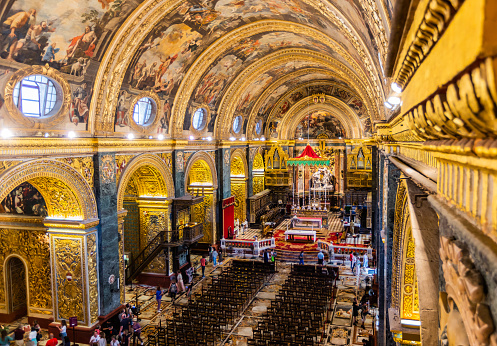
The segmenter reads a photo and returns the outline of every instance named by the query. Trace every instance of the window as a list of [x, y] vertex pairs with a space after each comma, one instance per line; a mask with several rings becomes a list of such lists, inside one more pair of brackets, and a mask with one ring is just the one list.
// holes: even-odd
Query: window
[[55, 82], [43, 75], [31, 75], [24, 78], [15, 85], [13, 92], [13, 99], [14, 103], [23, 114], [28, 117], [42, 118], [54, 115], [60, 108], [60, 103], [57, 105], [57, 90]]
[[242, 123], [242, 116], [236, 116], [233, 123], [233, 130], [235, 133], [239, 133], [241, 129]]
[[262, 121], [263, 120], [259, 119], [256, 124], [255, 129], [255, 131], [257, 135], [260, 135], [262, 128]]
[[133, 112], [133, 119], [137, 125], [148, 125], [151, 119], [154, 106], [153, 100], [147, 97], [143, 97], [137, 101], [134, 107]]
[[193, 116], [192, 122], [194, 129], [201, 131], [205, 126], [206, 120], [206, 110], [202, 108], [200, 108], [196, 110]]

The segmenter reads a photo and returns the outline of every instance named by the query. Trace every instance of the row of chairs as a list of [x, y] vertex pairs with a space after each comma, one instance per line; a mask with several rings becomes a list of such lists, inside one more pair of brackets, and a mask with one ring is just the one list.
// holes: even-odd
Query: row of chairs
[[238, 260], [233, 260], [230, 266], [223, 269], [220, 275], [212, 278], [212, 282], [201, 292], [195, 294], [193, 299], [188, 305], [172, 315], [172, 318], [168, 320], [165, 327], [159, 326], [156, 333], [149, 335], [148, 341], [150, 346], [181, 345], [213, 345], [220, 340], [223, 335], [227, 335], [231, 327], [260, 289], [268, 280], [272, 273], [271, 269], [259, 262]]
[[327, 313], [331, 306], [336, 289], [335, 284], [338, 273], [334, 272], [331, 276], [329, 271], [316, 270], [316, 266], [310, 265], [293, 266], [289, 276], [268, 309], [266, 314], [253, 333], [253, 337], [248, 340], [248, 345], [272, 345], [287, 346], [304, 345], [309, 346], [319, 344], [324, 326], [327, 319]]

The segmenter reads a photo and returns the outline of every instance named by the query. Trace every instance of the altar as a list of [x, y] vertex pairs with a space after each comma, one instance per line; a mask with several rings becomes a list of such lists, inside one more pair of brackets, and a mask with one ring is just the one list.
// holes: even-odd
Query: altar
[[294, 216], [292, 219], [292, 228], [312, 228], [310, 229], [316, 228], [321, 229], [322, 227], [322, 218], [318, 217], [304, 217]]
[[308, 242], [309, 241], [316, 242], [316, 231], [310, 230], [306, 230], [302, 229], [302, 230], [295, 229], [291, 229], [284, 232], [285, 237], [285, 241], [295, 241], [295, 237], [306, 237]]

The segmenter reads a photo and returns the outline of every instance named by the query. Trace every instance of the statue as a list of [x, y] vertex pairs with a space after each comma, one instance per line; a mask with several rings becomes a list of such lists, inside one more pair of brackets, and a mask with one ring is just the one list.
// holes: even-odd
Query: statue
[[317, 171], [313, 173], [311, 177], [312, 187], [313, 190], [327, 190], [331, 192], [335, 191], [335, 177], [331, 173], [327, 167], [320, 167]]

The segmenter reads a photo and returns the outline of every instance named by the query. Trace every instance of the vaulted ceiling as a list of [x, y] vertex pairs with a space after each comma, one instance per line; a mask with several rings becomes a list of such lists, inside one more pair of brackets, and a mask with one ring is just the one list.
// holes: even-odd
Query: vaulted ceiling
[[[44, 32], [48, 38], [47, 46], [55, 43], [60, 50], [56, 52], [53, 67], [66, 74], [73, 89], [83, 83], [92, 97], [88, 105], [85, 130], [92, 135], [116, 135], [131, 130], [128, 123], [119, 120], [123, 112], [128, 112], [133, 100], [140, 96], [153, 94], [161, 120], [148, 129], [141, 131], [142, 135], [162, 133], [172, 138], [187, 138], [193, 134], [221, 139], [245, 137], [250, 139], [262, 136], [284, 138], [293, 133], [288, 124], [296, 126], [313, 105], [314, 110], [325, 111], [340, 121], [344, 127], [353, 129], [346, 134], [350, 137], [362, 137], [370, 135], [373, 121], [384, 119], [385, 78], [383, 73], [391, 12], [391, 0], [102, 0], [68, 1], [58, 0], [9, 0], [0, 11], [3, 25], [17, 13], [34, 8], [37, 12], [33, 25], [47, 21], [49, 27]], [[11, 63], [4, 52], [0, 65], [21, 68], [25, 65], [43, 64], [38, 57], [31, 59], [24, 49]], [[200, 132], [192, 127], [192, 116], [199, 107], [207, 110], [207, 124]], [[237, 134], [232, 129], [233, 119], [241, 115], [243, 126]], [[84, 72], [78, 77], [74, 70], [76, 63], [85, 64]], [[82, 59], [75, 59], [74, 45], [79, 46]], [[326, 95], [318, 104], [311, 97], [316, 94]], [[261, 132], [256, 131], [256, 123], [261, 124]]]

